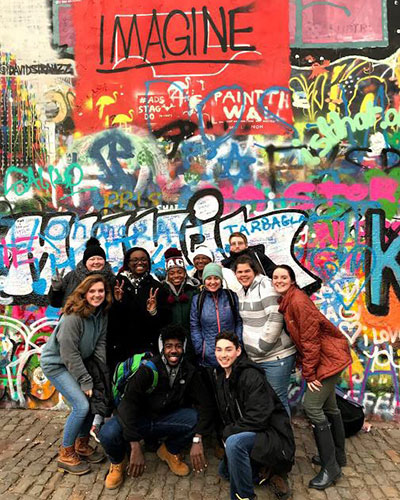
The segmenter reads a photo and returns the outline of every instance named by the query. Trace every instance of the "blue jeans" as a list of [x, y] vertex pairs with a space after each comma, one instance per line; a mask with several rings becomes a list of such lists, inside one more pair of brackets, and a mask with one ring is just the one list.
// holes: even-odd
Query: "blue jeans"
[[289, 416], [290, 416], [290, 409], [288, 401], [288, 390], [290, 382], [290, 377], [295, 365], [296, 358], [296, 354], [289, 355], [290, 356], [276, 360], [258, 363], [258, 366], [264, 369], [267, 380], [277, 395], [284, 406]]
[[63, 447], [73, 446], [77, 437], [85, 437], [89, 435], [90, 428], [93, 420], [93, 416], [90, 411], [89, 402], [88, 398], [82, 390], [77, 382], [67, 370], [55, 376], [47, 376], [52, 384], [66, 399], [71, 406], [72, 410], [65, 423], [62, 444]]
[[[173, 454], [178, 454], [184, 447], [190, 443], [194, 435], [198, 417], [196, 410], [188, 408], [182, 408], [154, 420], [142, 417], [138, 418], [137, 427], [138, 432], [144, 439], [155, 438], [167, 438], [165, 442], [168, 451]], [[99, 434], [100, 441], [112, 464], [118, 464], [122, 462], [126, 454], [128, 444], [123, 437], [123, 429], [118, 419], [115, 415], [101, 427]]]
[[248, 500], [255, 498], [253, 483], [255, 475], [255, 471], [253, 471], [250, 456], [252, 450], [254, 446], [256, 436], [256, 432], [242, 432], [228, 437], [225, 443], [225, 451], [227, 462], [227, 470], [224, 461], [220, 462], [219, 472], [222, 477], [229, 478], [230, 484], [230, 490], [231, 500], [243, 499]]

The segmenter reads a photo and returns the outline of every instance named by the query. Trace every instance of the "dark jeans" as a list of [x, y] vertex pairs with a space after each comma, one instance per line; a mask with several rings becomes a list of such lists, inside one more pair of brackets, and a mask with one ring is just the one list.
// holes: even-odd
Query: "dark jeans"
[[[197, 423], [197, 411], [189, 408], [182, 408], [154, 420], [142, 417], [138, 419], [138, 433], [145, 439], [166, 438], [165, 443], [168, 451], [173, 454], [178, 454], [186, 446], [190, 443], [193, 437]], [[128, 444], [123, 437], [123, 430], [118, 418], [114, 416], [102, 426], [99, 435], [100, 441], [112, 464], [118, 464], [122, 462], [126, 453], [126, 449]]]
[[236, 500], [241, 499], [250, 500], [255, 498], [253, 483], [257, 473], [253, 470], [250, 455], [255, 443], [256, 432], [242, 432], [228, 437], [225, 443], [225, 451], [227, 462], [227, 470], [226, 465], [222, 460], [219, 469], [220, 476], [230, 480], [230, 496], [231, 500]]

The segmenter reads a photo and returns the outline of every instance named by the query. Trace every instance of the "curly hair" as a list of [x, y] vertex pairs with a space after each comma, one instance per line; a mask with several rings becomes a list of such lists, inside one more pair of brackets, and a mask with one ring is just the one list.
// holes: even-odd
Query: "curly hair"
[[80, 283], [68, 298], [62, 311], [65, 314], [75, 314], [83, 318], [87, 318], [94, 312], [95, 308], [88, 303], [86, 299], [86, 295], [90, 288], [96, 283], [101, 282], [104, 284], [105, 292], [105, 297], [103, 311], [107, 311], [111, 307], [112, 299], [111, 287], [105, 278], [99, 274], [88, 275], [88, 277]]

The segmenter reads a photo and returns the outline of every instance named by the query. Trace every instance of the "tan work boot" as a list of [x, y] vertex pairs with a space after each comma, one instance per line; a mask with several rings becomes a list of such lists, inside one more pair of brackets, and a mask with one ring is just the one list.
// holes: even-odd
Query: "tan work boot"
[[75, 475], [82, 475], [90, 472], [90, 465], [80, 460], [79, 456], [75, 452], [74, 446], [66, 447], [61, 446], [59, 450], [58, 460], [57, 462], [58, 470], [64, 472], [64, 471]]
[[157, 454], [159, 458], [167, 463], [171, 471], [175, 474], [179, 476], [185, 476], [189, 474], [190, 470], [188, 466], [184, 463], [178, 455], [171, 454], [167, 449], [164, 443], [157, 449]]
[[126, 457], [121, 463], [117, 464], [110, 464], [110, 468], [105, 481], [105, 487], [108, 489], [115, 489], [119, 487], [123, 483], [124, 477], [124, 473], [126, 466]]
[[89, 436], [84, 437], [78, 437], [75, 442], [75, 450], [79, 457], [85, 460], [90, 463], [98, 463], [102, 461], [105, 457], [104, 453], [97, 451], [89, 445]]

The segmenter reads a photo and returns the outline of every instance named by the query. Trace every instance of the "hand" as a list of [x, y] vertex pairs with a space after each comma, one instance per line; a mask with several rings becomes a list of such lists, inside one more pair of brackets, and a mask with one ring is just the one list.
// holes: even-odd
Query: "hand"
[[308, 382], [307, 385], [308, 389], [312, 392], [316, 391], [320, 391], [320, 390], [322, 386], [321, 382], [317, 380], [312, 381], [314, 382]]
[[154, 312], [157, 308], [157, 294], [159, 290], [159, 288], [156, 288], [153, 294], [153, 288], [151, 288], [150, 292], [149, 297], [147, 300], [147, 311], [150, 312]]
[[124, 286], [124, 282], [122, 279], [121, 282], [116, 281], [116, 283], [114, 287], [114, 295], [115, 299], [119, 302], [121, 301], [124, 293], [123, 286]]
[[191, 462], [193, 469], [193, 471], [198, 472], [202, 472], [206, 467], [207, 469], [207, 465], [204, 453], [203, 445], [200, 441], [200, 443], [193, 443], [190, 452], [190, 456]]
[[93, 394], [93, 390], [91, 389], [85, 391], [84, 392], [88, 398], [91, 398]]
[[60, 290], [62, 287], [62, 283], [65, 272], [65, 269], [64, 269], [60, 272], [56, 267], [55, 271], [55, 275], [52, 276], [51, 280], [51, 284], [54, 290]]
[[145, 462], [144, 456], [139, 442], [131, 442], [131, 447], [130, 462], [128, 468], [128, 474], [134, 477], [138, 477], [142, 475], [146, 467]]

